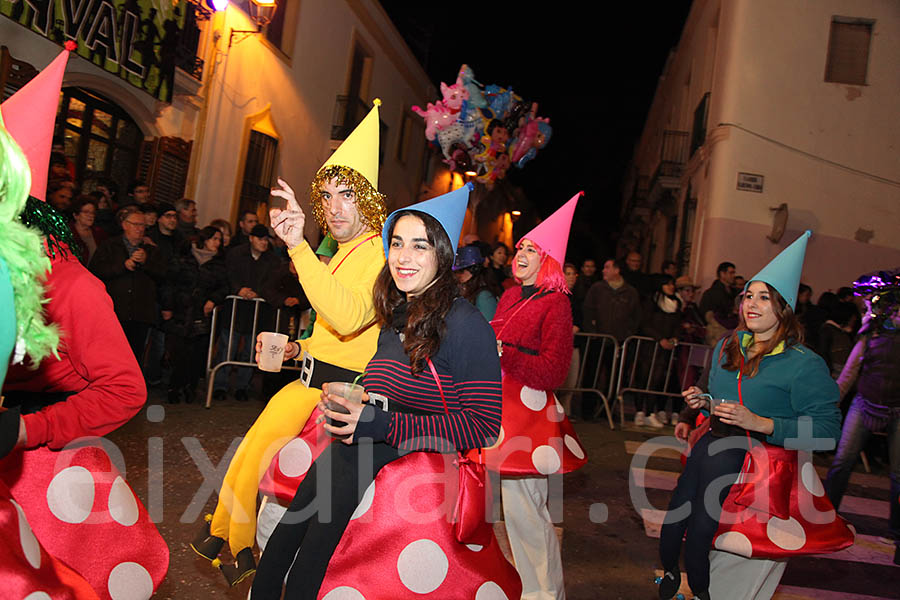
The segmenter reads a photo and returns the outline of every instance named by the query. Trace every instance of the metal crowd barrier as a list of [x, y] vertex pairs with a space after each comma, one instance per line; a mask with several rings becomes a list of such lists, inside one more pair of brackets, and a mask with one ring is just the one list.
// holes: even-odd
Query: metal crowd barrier
[[[619, 347], [615, 338], [607, 334], [585, 333], [580, 332], [575, 334], [575, 345], [581, 352], [578, 374], [575, 387], [560, 387], [556, 391], [565, 392], [596, 393], [602, 401], [595, 411], [594, 418], [598, 417], [602, 411], [606, 413], [610, 429], [614, 429], [614, 425], [609, 400], [613, 395], [615, 379], [615, 371], [618, 364]], [[603, 374], [603, 368], [606, 364], [610, 365], [608, 376], [608, 384], [604, 387], [601, 378]], [[585, 373], [588, 369], [589, 379], [585, 381]], [[607, 358], [611, 353], [611, 360]], [[599, 354], [596, 352], [599, 345]], [[592, 375], [589, 369], [593, 369]]]
[[[620, 423], [625, 424], [624, 405], [624, 393], [631, 392], [675, 398], [681, 398], [681, 391], [694, 383], [689, 381], [690, 367], [705, 368], [709, 366], [713, 349], [705, 344], [678, 342], [672, 351], [667, 351], [660, 346], [658, 341], [650, 337], [632, 336], [624, 340], [620, 353], [621, 359], [619, 363], [615, 402], [619, 405]], [[661, 372], [656, 369], [658, 363], [664, 365], [665, 371]], [[652, 344], [652, 352], [648, 368], [646, 362]], [[627, 371], [628, 380], [622, 381]], [[673, 386], [677, 389], [669, 391]]]
[[[218, 337], [217, 325], [219, 313], [222, 307], [218, 306], [213, 310], [210, 331], [206, 371], [207, 381], [207, 392], [205, 406], [208, 410], [211, 406], [215, 375], [220, 368], [227, 366], [238, 366], [254, 368], [258, 366], [255, 360], [248, 361], [230, 360], [235, 339], [235, 322], [238, 302], [254, 302], [254, 307], [252, 330], [247, 339], [247, 343], [255, 345], [257, 333], [260, 305], [267, 303], [261, 298], [247, 299], [234, 295], [230, 295], [225, 298], [232, 301], [230, 323], [228, 333], [226, 360], [213, 366], [216, 341]], [[274, 332], [280, 330], [281, 308], [276, 309]], [[301, 367], [284, 364], [281, 370], [291, 370], [300, 371]], [[250, 356], [255, 358], [255, 351], [251, 350]]]

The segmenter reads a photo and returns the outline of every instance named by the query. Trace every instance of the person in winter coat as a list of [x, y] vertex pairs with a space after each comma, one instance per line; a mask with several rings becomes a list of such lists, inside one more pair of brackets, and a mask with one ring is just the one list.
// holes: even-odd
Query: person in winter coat
[[[670, 275], [658, 276], [657, 288], [650, 298], [650, 304], [644, 315], [641, 327], [641, 334], [654, 339], [656, 343], [653, 348], [648, 342], [642, 342], [638, 358], [639, 384], [649, 383], [647, 389], [661, 391], [665, 380], [666, 370], [673, 359], [672, 354], [676, 347], [682, 319], [682, 302], [675, 292], [675, 280]], [[648, 425], [657, 429], [661, 428], [670, 421], [665, 409], [666, 397], [659, 394], [637, 394], [635, 421], [636, 426]], [[673, 406], [673, 413], [677, 413], [677, 406]]]
[[224, 303], [228, 290], [228, 280], [226, 266], [221, 250], [222, 234], [216, 227], [207, 226], [200, 231], [197, 241], [189, 246], [175, 261], [168, 286], [171, 297], [168, 302], [173, 308], [173, 317], [166, 322], [166, 342], [172, 369], [167, 399], [171, 403], [185, 402], [190, 403], [194, 398], [197, 383], [203, 374], [207, 348], [209, 343], [211, 314], [215, 307]]

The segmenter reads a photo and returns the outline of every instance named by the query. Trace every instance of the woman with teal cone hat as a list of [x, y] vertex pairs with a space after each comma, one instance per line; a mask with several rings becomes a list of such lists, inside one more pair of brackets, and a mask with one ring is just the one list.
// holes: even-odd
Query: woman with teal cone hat
[[[487, 545], [462, 544], [456, 540], [446, 509], [455, 506], [456, 490], [445, 479], [459, 477], [452, 465], [458, 450], [482, 447], [498, 437], [500, 422], [500, 369], [491, 328], [474, 307], [461, 297], [451, 269], [468, 199], [469, 187], [392, 213], [382, 229], [387, 261], [375, 283], [374, 296], [380, 331], [377, 351], [365, 370], [363, 404], [351, 403], [324, 386], [318, 419], [310, 419], [299, 440], [310, 454], [321, 452], [305, 473], [288, 510], [266, 544], [251, 591], [254, 600], [287, 598], [415, 598], [427, 593], [443, 599], [491, 597], [519, 598], [521, 588], [515, 571], [504, 558], [491, 532]], [[348, 437], [321, 445], [321, 433]], [[341, 412], [327, 408], [335, 404], [344, 408]]]
[[[681, 393], [691, 407], [711, 412], [711, 428], [694, 445], [672, 497], [660, 537], [660, 557], [665, 574], [659, 579], [659, 598], [674, 598], [681, 583], [679, 558], [683, 544], [687, 579], [695, 599], [724, 598], [746, 600], [772, 597], [784, 568], [784, 561], [738, 558], [734, 554], [748, 550], [732, 544], [736, 540], [745, 541], [754, 557], [762, 553], [755, 540], [742, 533], [721, 535], [720, 516], [733, 485], [720, 486], [722, 481], [733, 481], [742, 469], [751, 437], [774, 447], [811, 447], [810, 442], [834, 441], [839, 433], [840, 415], [837, 405], [837, 388], [822, 358], [802, 344], [802, 329], [793, 311], [810, 231], [805, 233], [747, 282], [740, 308], [740, 325], [732, 335], [719, 341], [714, 351], [709, 380], [709, 395], [695, 385]], [[801, 440], [800, 422], [806, 420], [811, 423], [810, 440]], [[770, 480], [769, 490], [780, 490], [779, 481]], [[710, 548], [719, 551], [710, 566]], [[725, 401], [711, 408], [711, 398]], [[719, 492], [708, 499], [710, 489]]]

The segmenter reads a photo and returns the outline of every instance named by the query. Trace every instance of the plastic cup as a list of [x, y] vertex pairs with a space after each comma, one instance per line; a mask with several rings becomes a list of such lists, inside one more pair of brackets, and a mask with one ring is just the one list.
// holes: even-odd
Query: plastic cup
[[735, 401], [723, 398], [711, 398], [709, 399], [710, 405], [710, 412], [711, 420], [710, 427], [713, 434], [720, 437], [724, 437], [738, 434], [742, 431], [739, 427], [721, 422], [720, 418], [714, 414], [714, 409], [718, 406], [724, 403], [731, 403]]
[[[339, 396], [351, 402], [362, 405], [364, 388], [358, 384], [342, 382], [327, 383], [327, 393], [333, 395]], [[349, 411], [339, 404], [328, 400], [326, 405], [329, 410], [349, 415]], [[343, 427], [347, 423], [326, 418], [326, 422], [335, 427]], [[340, 435], [330, 434], [337, 439], [346, 439], [349, 435]]]
[[263, 332], [260, 334], [261, 348], [258, 364], [259, 369], [268, 372], [280, 372], [282, 366], [285, 348], [288, 341], [288, 336], [284, 334], [271, 332]]

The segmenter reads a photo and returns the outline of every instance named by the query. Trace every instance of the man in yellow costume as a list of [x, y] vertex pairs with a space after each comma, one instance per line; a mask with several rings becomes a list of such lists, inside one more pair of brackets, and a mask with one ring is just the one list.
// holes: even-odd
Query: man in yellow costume
[[[280, 390], [270, 401], [243, 439], [226, 473], [214, 514], [207, 517], [208, 525], [190, 547], [220, 568], [230, 584], [235, 585], [256, 570], [252, 549], [256, 527], [256, 502], [259, 483], [274, 455], [301, 431], [320, 398], [322, 383], [340, 381], [354, 382], [376, 351], [379, 329], [375, 324], [372, 286], [385, 261], [380, 233], [386, 214], [385, 197], [378, 192], [379, 125], [378, 110], [381, 101], [376, 99], [370, 112], [318, 171], [310, 186], [310, 201], [314, 218], [338, 243], [338, 250], [328, 265], [321, 263], [303, 236], [305, 217], [292, 190], [281, 178], [271, 195], [287, 199], [287, 210], [273, 209], [270, 213], [271, 226], [285, 242], [305, 293], [317, 315], [312, 335], [303, 341], [288, 343], [284, 358], [302, 357], [301, 378]], [[223, 565], [217, 557], [227, 538], [236, 565]]]

